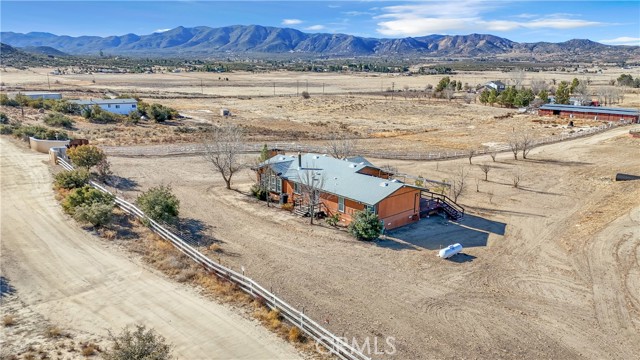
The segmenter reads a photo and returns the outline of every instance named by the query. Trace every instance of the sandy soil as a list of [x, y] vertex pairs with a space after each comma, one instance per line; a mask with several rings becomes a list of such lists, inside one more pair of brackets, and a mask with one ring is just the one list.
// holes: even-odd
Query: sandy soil
[[[481, 171], [465, 159], [439, 162], [371, 161], [397, 166], [400, 171], [438, 180], [449, 178], [462, 166], [466, 166], [468, 188], [460, 201], [469, 214], [459, 225], [433, 217], [410, 228], [388, 234], [388, 239], [371, 244], [354, 241], [346, 233], [319, 226], [312, 226], [284, 211], [268, 208], [238, 192], [224, 190], [221, 179], [198, 157], [148, 158], [111, 158], [116, 174], [132, 179], [140, 186], [124, 195], [133, 198], [137, 192], [159, 184], [170, 184], [181, 201], [182, 216], [201, 220], [210, 225], [210, 233], [223, 242], [222, 262], [236, 268], [244, 267], [249, 275], [274, 290], [293, 305], [305, 308], [305, 312], [334, 331], [360, 343], [375, 336], [381, 344], [388, 335], [396, 338], [397, 358], [512, 358], [614, 359], [635, 357], [640, 350], [640, 185], [636, 182], [613, 182], [615, 172], [640, 173], [640, 140], [628, 137], [628, 126], [586, 138], [535, 148], [527, 160], [513, 161], [508, 154], [500, 154], [494, 164], [489, 157], [473, 158], [474, 164], [488, 162], [492, 167], [487, 183]], [[439, 246], [461, 241], [467, 254], [453, 261], [442, 261], [435, 256]], [[234, 186], [245, 192], [253, 180], [248, 172], [237, 177]], [[523, 177], [518, 189], [510, 185], [516, 171]]]
[[[247, 320], [227, 307], [207, 300], [190, 288], [173, 283], [157, 273], [150, 270], [134, 258], [128, 258], [117, 249], [84, 231], [63, 214], [53, 195], [47, 161], [48, 156], [21, 149], [4, 137], [0, 141], [2, 145], [1, 165], [2, 181], [2, 273], [32, 312], [48, 319], [53, 323], [105, 337], [108, 329], [116, 331], [127, 325], [141, 323], [153, 328], [175, 345], [175, 354], [181, 358], [262, 359], [292, 359], [300, 357], [296, 351], [255, 322]], [[18, 342], [22, 339], [7, 331], [7, 344]]]

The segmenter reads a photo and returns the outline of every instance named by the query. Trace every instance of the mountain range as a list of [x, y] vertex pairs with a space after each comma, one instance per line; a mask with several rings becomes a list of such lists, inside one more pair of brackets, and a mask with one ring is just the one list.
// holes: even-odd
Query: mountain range
[[130, 34], [104, 37], [94, 36], [60, 36], [44, 32], [17, 33], [11, 32], [0, 32], [0, 42], [16, 47], [35, 49], [46, 47], [71, 55], [97, 55], [101, 52], [112, 55], [145, 56], [202, 56], [226, 54], [290, 54], [304, 56], [334, 56], [338, 57], [383, 56], [399, 57], [412, 56], [441, 57], [528, 57], [538, 59], [573, 59], [604, 58], [621, 60], [640, 59], [640, 46], [610, 46], [587, 40], [576, 39], [558, 43], [541, 42], [533, 43], [520, 43], [489, 34], [451, 35], [435, 35], [389, 39], [368, 38], [344, 34], [306, 33], [293, 29], [253, 25], [247, 26], [237, 25], [217, 28], [203, 26], [188, 28], [182, 26], [166, 31], [143, 35]]

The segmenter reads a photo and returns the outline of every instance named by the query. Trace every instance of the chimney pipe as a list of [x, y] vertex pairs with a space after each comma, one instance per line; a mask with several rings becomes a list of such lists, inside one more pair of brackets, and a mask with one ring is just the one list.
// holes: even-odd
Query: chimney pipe
[[301, 169], [302, 167], [302, 163], [301, 152], [298, 152], [298, 168]]

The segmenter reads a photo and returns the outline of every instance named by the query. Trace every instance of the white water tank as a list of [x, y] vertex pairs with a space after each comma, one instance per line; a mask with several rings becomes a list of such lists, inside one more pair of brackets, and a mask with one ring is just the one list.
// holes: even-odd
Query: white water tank
[[463, 248], [461, 244], [457, 243], [456, 244], [450, 245], [440, 250], [438, 256], [445, 259], [449, 258], [461, 252]]

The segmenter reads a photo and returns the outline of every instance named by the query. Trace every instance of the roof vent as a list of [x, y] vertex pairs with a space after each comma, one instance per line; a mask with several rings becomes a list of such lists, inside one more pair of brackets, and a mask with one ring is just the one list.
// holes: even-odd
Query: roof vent
[[383, 187], [388, 187], [389, 185], [389, 183], [387, 182], [384, 182], [380, 183], [380, 186]]
[[334, 177], [334, 180], [337, 180], [338, 178], [339, 177]]
[[361, 162], [358, 164], [363, 165], [364, 165], [364, 162]]
[[324, 157], [325, 157], [329, 156], [326, 154], [321, 155]]
[[281, 161], [287, 159], [284, 157], [280, 157], [279, 161], [280, 159]]
[[396, 179], [394, 179], [392, 180], [390, 181], [394, 183], [400, 182]]
[[353, 168], [357, 167], [357, 164], [353, 163], [351, 163], [350, 162], [349, 167]]
[[317, 155], [315, 155], [314, 154], [313, 159], [318, 159], [321, 157]]

